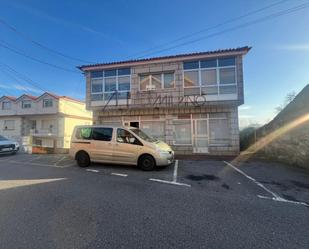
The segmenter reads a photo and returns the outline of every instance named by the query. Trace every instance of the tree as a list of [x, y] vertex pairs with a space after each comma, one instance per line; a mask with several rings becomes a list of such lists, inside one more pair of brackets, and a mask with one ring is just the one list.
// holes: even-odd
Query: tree
[[293, 91], [289, 93], [285, 96], [284, 102], [279, 106], [278, 106], [275, 108], [278, 113], [282, 111], [289, 103], [293, 101], [296, 96], [297, 95], [295, 91]]

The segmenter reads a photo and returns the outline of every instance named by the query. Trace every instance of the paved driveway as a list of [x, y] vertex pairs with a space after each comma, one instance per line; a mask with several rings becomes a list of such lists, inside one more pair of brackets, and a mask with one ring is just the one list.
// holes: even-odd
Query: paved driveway
[[308, 229], [309, 211], [309, 176], [306, 172], [289, 168], [281, 165], [258, 162], [250, 162], [237, 167], [232, 163], [216, 160], [191, 161], [179, 160], [172, 166], [149, 172], [144, 172], [134, 167], [97, 164], [92, 165], [86, 169], [77, 167], [74, 161], [63, 155], [31, 155], [19, 154], [15, 156], [0, 156], [0, 226], [1, 248], [218, 248], [306, 248], [309, 243]]

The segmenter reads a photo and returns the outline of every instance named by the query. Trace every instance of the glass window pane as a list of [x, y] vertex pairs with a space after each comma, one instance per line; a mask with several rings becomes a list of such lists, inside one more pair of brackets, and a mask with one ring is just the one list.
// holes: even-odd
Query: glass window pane
[[203, 60], [200, 62], [201, 66], [201, 68], [206, 68], [217, 67], [217, 59], [211, 59], [207, 60]]
[[91, 94], [91, 101], [99, 101], [103, 100], [103, 94]]
[[219, 58], [218, 62], [219, 66], [220, 67], [227, 66], [231, 66], [235, 65], [235, 57], [229, 57], [227, 58]]
[[184, 72], [184, 87], [190, 87], [199, 86], [199, 76], [198, 71], [190, 71], [188, 72]]
[[92, 139], [94, 140], [107, 141], [111, 141], [112, 137], [112, 135], [113, 129], [111, 128], [93, 128], [92, 135]]
[[181, 145], [182, 144], [191, 144], [192, 140], [191, 139], [191, 121], [189, 120], [174, 120], [173, 123], [173, 133], [174, 143], [177, 144]]
[[104, 100], [107, 101], [110, 99], [111, 100], [116, 100], [116, 95], [113, 91], [112, 93], [105, 93], [104, 96]]
[[119, 77], [118, 80], [118, 90], [121, 91], [129, 91], [130, 89], [130, 76], [127, 76], [123, 77]]
[[155, 89], [161, 89], [162, 87], [161, 78], [161, 74], [153, 74], [152, 77], [152, 85], [154, 88]]
[[199, 67], [199, 61], [190, 61], [188, 62], [184, 62], [184, 70], [191, 69], [198, 69]]
[[174, 73], [165, 73], [164, 76], [164, 88], [174, 88]]
[[237, 91], [236, 85], [231, 85], [233, 86], [220, 86], [220, 89], [219, 90], [220, 94], [229, 94], [236, 93]]
[[91, 82], [91, 92], [93, 93], [102, 92], [103, 84], [102, 79], [92, 79]]
[[[116, 139], [118, 143], [122, 143], [137, 144], [139, 142], [135, 136], [126, 130], [120, 128], [118, 129], [117, 130], [117, 137]], [[135, 140], [135, 142], [132, 141], [133, 137]]]
[[111, 92], [116, 91], [116, 78], [114, 77], [112, 78], [106, 78], [105, 81], [105, 92]]
[[211, 119], [209, 120], [210, 134], [210, 143], [213, 144], [228, 144], [229, 142], [229, 137], [228, 120], [226, 119]]
[[88, 128], [78, 128], [76, 132], [76, 138], [79, 139], [84, 139], [88, 140], [91, 139], [91, 130], [93, 129], [86, 127]]
[[130, 68], [120, 68], [122, 69], [118, 69], [118, 75], [130, 75], [131, 73], [131, 72]]
[[90, 73], [91, 77], [92, 78], [98, 78], [103, 77], [103, 71], [93, 71]]
[[216, 69], [212, 69], [210, 70], [202, 70], [201, 73], [201, 84], [204, 85], [216, 85], [217, 83], [217, 73]]
[[147, 134], [153, 137], [163, 141], [165, 140], [165, 121], [142, 121], [141, 124], [141, 129]]
[[205, 87], [202, 87], [202, 94], [209, 95], [217, 95], [218, 93], [218, 87], [216, 86], [210, 86]]
[[[199, 87], [196, 87], [192, 88], [184, 88], [184, 94], [185, 96], [189, 96], [200, 95], [200, 89]], [[190, 102], [189, 99], [188, 102]]]
[[227, 113], [209, 113], [209, 118], [227, 118]]
[[105, 70], [104, 73], [104, 77], [107, 77], [116, 76], [116, 70], [115, 69], [113, 70]]
[[220, 68], [220, 84], [236, 84], [236, 81], [235, 68]]
[[147, 90], [148, 86], [150, 86], [150, 75], [141, 75], [140, 78], [140, 90]]

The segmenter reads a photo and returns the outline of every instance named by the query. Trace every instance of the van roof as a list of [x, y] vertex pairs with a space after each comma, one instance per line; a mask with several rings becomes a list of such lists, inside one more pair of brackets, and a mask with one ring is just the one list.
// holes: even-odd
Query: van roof
[[137, 129], [137, 127], [128, 126], [116, 125], [110, 124], [112, 125], [104, 125], [98, 124], [100, 125], [77, 125], [76, 128], [82, 128], [86, 127], [97, 128], [121, 128], [130, 129], [134, 128], [132, 129]]

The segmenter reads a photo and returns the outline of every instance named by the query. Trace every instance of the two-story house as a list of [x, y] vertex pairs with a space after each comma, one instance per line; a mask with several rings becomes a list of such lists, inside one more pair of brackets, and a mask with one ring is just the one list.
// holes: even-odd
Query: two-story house
[[238, 106], [244, 103], [243, 56], [249, 51], [251, 47], [241, 47], [241, 48], [150, 58], [80, 66], [79, 69], [83, 71], [86, 77], [86, 108], [93, 111], [95, 124], [114, 124], [139, 127], [148, 133], [171, 145], [177, 154], [199, 154], [222, 155], [234, 155], [239, 153]]
[[0, 98], [0, 134], [17, 141], [21, 144], [22, 150], [30, 152], [33, 151], [59, 152], [66, 151], [70, 146], [70, 139], [75, 125], [92, 124], [92, 113], [85, 108], [85, 103], [75, 99], [65, 96], [59, 96], [47, 92], [37, 97], [25, 94], [17, 98], [8, 96], [4, 96]]

